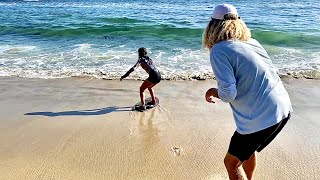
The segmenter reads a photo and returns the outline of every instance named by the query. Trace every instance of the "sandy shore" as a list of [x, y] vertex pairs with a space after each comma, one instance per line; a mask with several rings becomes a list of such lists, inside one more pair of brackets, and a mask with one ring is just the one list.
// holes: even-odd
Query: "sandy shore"
[[[215, 104], [207, 104], [204, 99], [204, 94], [207, 89], [215, 85], [216, 81], [162, 81], [155, 89], [161, 105], [154, 109], [144, 113], [131, 112], [131, 106], [139, 101], [138, 91], [141, 81], [116, 81], [81, 78], [71, 78], [46, 80], [40, 79], [0, 78], [0, 179], [109, 179], [138, 179], [180, 179], [184, 180], [209, 179], [228, 179], [223, 163], [223, 158], [227, 150], [230, 138], [235, 128], [231, 112], [228, 105], [220, 101]], [[258, 166], [254, 179], [309, 180], [320, 178], [320, 132], [320, 80], [286, 80], [285, 85], [292, 100], [294, 112], [291, 120], [271, 145], [258, 155]]]

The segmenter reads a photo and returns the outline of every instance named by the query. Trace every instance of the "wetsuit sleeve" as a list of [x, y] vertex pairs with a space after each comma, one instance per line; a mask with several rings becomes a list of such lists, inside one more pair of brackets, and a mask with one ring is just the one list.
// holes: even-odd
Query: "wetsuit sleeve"
[[124, 74], [121, 78], [122, 79], [123, 79], [129, 76], [131, 72], [132, 73], [138, 66], [139, 68], [140, 62], [140, 60], [138, 60], [138, 62]]
[[218, 83], [218, 95], [221, 100], [225, 102], [230, 102], [234, 100], [237, 94], [236, 84], [236, 80], [234, 76], [234, 72], [232, 67], [228, 59], [228, 55], [221, 51], [211, 49], [210, 56], [210, 60], [212, 68]]
[[140, 63], [140, 59], [138, 59], [138, 60], [134, 66], [131, 68], [136, 69], [140, 66], [141, 61]]

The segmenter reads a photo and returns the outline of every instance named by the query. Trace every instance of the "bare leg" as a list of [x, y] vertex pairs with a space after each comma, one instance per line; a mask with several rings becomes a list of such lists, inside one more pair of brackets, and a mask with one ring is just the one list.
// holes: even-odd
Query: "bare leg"
[[149, 87], [148, 88], [150, 94], [152, 99], [152, 103], [155, 104], [156, 104], [156, 100], [155, 97], [156, 97], [153, 89], [151, 88], [155, 86], [155, 84]]
[[140, 93], [141, 105], [144, 106], [145, 106], [145, 100], [144, 93], [145, 89], [146, 89], [154, 84], [152, 84], [152, 83], [146, 80], [147, 81], [144, 81], [140, 87]]
[[256, 166], [256, 153], [252, 154], [248, 160], [244, 161], [244, 164], [243, 162], [242, 166], [245, 172], [248, 179], [251, 180], [252, 178], [252, 176]]
[[224, 162], [226, 168], [228, 172], [229, 178], [231, 180], [243, 180], [247, 179], [244, 171], [241, 165], [242, 163], [238, 158], [228, 153], [227, 153], [225, 157]]

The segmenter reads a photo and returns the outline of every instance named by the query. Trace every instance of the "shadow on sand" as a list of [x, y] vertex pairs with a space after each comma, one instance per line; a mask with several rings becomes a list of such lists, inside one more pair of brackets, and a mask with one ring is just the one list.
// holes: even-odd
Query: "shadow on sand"
[[131, 111], [131, 107], [123, 107], [111, 106], [109, 107], [102, 108], [87, 110], [68, 111], [56, 112], [32, 112], [24, 114], [25, 115], [39, 115], [51, 117], [62, 116], [89, 116], [102, 115], [107, 114], [112, 112], [127, 111]]

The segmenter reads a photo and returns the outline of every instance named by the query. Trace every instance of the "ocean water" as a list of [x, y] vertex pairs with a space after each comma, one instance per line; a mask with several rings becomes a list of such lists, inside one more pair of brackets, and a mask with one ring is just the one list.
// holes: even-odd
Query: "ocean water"
[[[320, 0], [273, 0], [267, 1], [259, 0], [245, 1], [241, 0], [225, 1], [190, 0], [53, 0], [0, 0], [0, 76], [14, 76], [32, 78], [57, 78], [75, 76], [88, 76], [111, 79], [118, 78], [126, 72], [137, 60], [137, 48], [146, 47], [149, 52], [149, 56], [153, 59], [163, 75], [167, 79], [209, 78], [213, 76], [210, 64], [208, 51], [202, 47], [202, 34], [210, 18], [214, 6], [220, 3], [227, 2], [236, 6], [241, 17], [251, 30], [253, 37], [259, 41], [266, 49], [282, 75], [293, 75], [299, 77], [320, 78]], [[138, 79], [145, 78], [146, 74], [140, 68], [129, 77]]]

